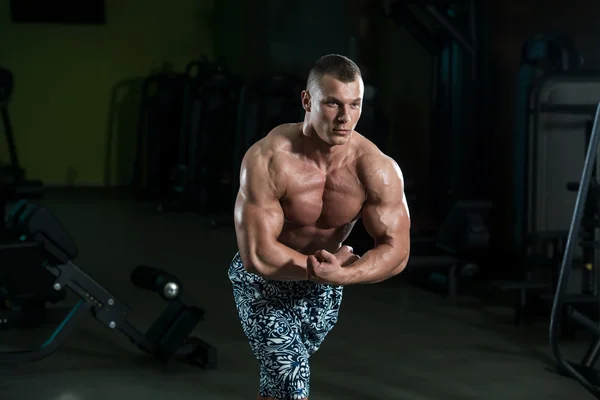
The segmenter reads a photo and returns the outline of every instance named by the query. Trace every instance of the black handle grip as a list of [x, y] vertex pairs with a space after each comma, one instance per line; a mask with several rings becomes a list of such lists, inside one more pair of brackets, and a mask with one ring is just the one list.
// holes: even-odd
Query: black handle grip
[[133, 285], [139, 288], [157, 293], [166, 300], [172, 300], [175, 298], [179, 297], [181, 290], [181, 284], [178, 278], [171, 274], [159, 269], [147, 266], [138, 266], [131, 272], [131, 281]]

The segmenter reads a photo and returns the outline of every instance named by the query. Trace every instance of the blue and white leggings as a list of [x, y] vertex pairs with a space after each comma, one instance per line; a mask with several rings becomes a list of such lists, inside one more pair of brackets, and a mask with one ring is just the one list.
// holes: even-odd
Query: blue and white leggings
[[233, 259], [229, 268], [229, 278], [232, 283], [235, 302], [243, 329], [249, 340], [250, 346], [260, 364], [260, 396], [283, 400], [295, 400], [307, 398], [309, 393], [310, 379], [309, 357], [317, 351], [326, 336], [336, 323], [342, 298], [342, 287], [320, 284], [310, 281], [275, 281], [266, 279], [246, 271], [238, 252]]

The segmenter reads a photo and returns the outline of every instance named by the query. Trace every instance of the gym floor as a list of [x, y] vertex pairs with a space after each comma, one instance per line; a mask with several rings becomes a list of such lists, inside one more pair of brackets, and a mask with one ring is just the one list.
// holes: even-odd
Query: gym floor
[[[105, 328], [91, 317], [86, 319], [56, 353], [37, 363], [0, 369], [0, 398], [38, 400], [166, 399], [247, 400], [256, 398], [258, 383], [258, 368], [239, 324], [226, 271], [235, 251], [235, 236], [232, 228], [209, 229], [205, 217], [191, 215], [154, 213], [151, 207], [114, 195], [85, 192], [48, 192], [42, 203], [53, 210], [77, 241], [80, 253], [76, 263], [133, 309], [132, 322], [145, 329], [165, 306], [158, 296], [134, 288], [129, 282], [130, 270], [140, 263], [167, 269], [180, 277], [193, 303], [207, 311], [206, 320], [198, 324], [195, 335], [217, 346], [219, 353], [219, 369], [210, 371], [178, 364], [164, 367], [132, 346], [124, 336]], [[556, 375], [547, 340], [547, 321], [541, 321], [527, 328], [513, 328], [509, 310], [481, 306], [475, 300], [464, 298], [455, 307], [440, 296], [406, 285], [399, 276], [382, 284], [347, 288], [338, 324], [312, 359], [312, 388], [310, 398], [320, 400], [453, 399], [592, 399], [576, 381]], [[23, 346], [28, 341], [39, 340], [42, 332], [24, 331], [0, 331], [0, 342], [4, 346]], [[579, 360], [587, 343], [569, 343], [565, 354]]]

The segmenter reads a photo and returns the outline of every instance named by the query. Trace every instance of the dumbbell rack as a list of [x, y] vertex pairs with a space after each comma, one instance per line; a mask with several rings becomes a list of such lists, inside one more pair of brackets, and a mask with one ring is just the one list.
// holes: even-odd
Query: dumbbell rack
[[[144, 334], [128, 322], [131, 309], [86, 273], [71, 260], [77, 255], [77, 247], [59, 221], [46, 209], [25, 201], [17, 204], [10, 215], [11, 227], [27, 235], [29, 240], [41, 246], [49, 257], [43, 266], [55, 277], [54, 290], [68, 289], [78, 295], [80, 299], [46, 342], [36, 348], [20, 351], [0, 352], [0, 364], [17, 364], [40, 360], [52, 354], [65, 340], [74, 328], [78, 320], [89, 314], [109, 329], [119, 331], [124, 334], [139, 348], [163, 363], [168, 363], [173, 357], [209, 370], [217, 367], [217, 355], [216, 348], [202, 340], [189, 335], [204, 315], [204, 311], [196, 307], [186, 306], [181, 299], [181, 290], [174, 294], [164, 310]], [[150, 269], [157, 276], [161, 276], [165, 285], [170, 284], [174, 277], [159, 270]], [[156, 287], [145, 287], [154, 291]]]

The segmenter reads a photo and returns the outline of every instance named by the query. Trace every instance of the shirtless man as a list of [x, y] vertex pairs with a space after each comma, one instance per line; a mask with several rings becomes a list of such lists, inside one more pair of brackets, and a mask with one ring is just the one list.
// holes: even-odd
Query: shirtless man
[[[337, 321], [343, 286], [381, 282], [401, 272], [408, 262], [410, 222], [401, 170], [393, 160], [382, 153], [374, 144], [354, 130], [360, 117], [364, 87], [360, 70], [354, 62], [341, 55], [328, 55], [317, 60], [309, 75], [306, 89], [301, 97], [305, 115], [304, 122], [279, 126], [249, 148], [242, 161], [240, 187], [235, 206], [235, 225], [239, 250], [229, 267], [229, 277], [233, 285], [235, 301], [243, 329], [260, 364], [260, 389], [258, 399], [308, 399], [310, 373], [308, 361]], [[353, 254], [351, 247], [342, 244], [360, 217], [375, 246], [361, 257]]]

